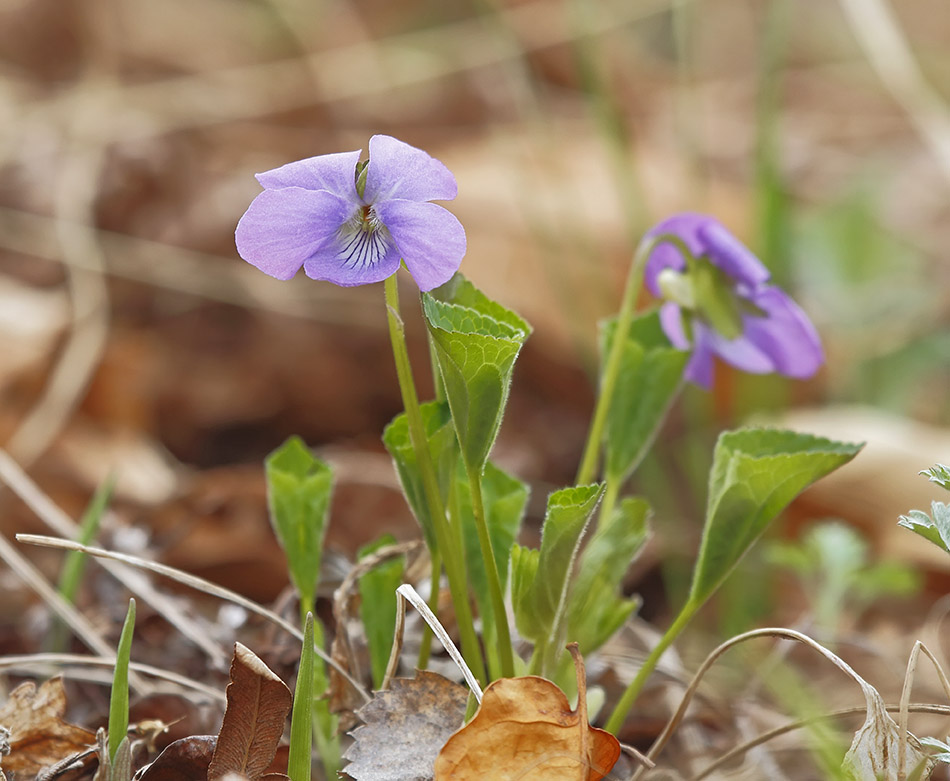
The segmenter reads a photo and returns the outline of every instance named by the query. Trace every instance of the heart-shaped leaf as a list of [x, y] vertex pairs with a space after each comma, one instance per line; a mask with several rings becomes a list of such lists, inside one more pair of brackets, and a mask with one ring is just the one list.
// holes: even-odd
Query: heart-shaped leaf
[[[656, 311], [637, 318], [632, 324], [623, 348], [617, 383], [610, 402], [606, 432], [606, 471], [613, 479], [622, 482], [635, 470], [648, 450], [682, 384], [683, 372], [690, 353], [672, 348], [663, 332]], [[616, 331], [616, 320], [609, 320], [603, 326], [601, 332], [601, 355], [608, 356]]]
[[508, 396], [514, 363], [530, 331], [525, 321], [496, 302], [491, 301], [468, 281], [458, 276], [432, 293], [423, 294], [424, 312], [435, 350], [444, 387], [463, 456], [467, 465], [480, 470], [486, 461], [500, 426]]
[[749, 428], [722, 434], [715, 448], [703, 537], [696, 565], [689, 600], [695, 605], [701, 604], [714, 592], [772, 520], [806, 487], [854, 458], [863, 445], [843, 443], [810, 435], [781, 430]]

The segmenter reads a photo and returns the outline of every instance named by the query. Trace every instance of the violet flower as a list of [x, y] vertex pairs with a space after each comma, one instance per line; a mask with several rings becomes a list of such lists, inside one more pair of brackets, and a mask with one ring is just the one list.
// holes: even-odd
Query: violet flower
[[714, 354], [741, 370], [752, 373], [776, 373], [795, 378], [807, 378], [814, 375], [825, 359], [816, 329], [798, 305], [778, 287], [768, 284], [770, 273], [758, 258], [715, 219], [705, 215], [686, 213], [668, 218], [649, 231], [646, 238], [670, 235], [679, 238], [693, 255], [688, 259], [673, 242], [661, 242], [652, 251], [645, 267], [645, 282], [653, 294], [667, 299], [660, 309], [661, 325], [672, 344], [679, 349], [692, 349], [692, 356], [684, 372], [687, 379], [708, 389], [712, 385]]
[[465, 231], [455, 216], [430, 200], [453, 200], [458, 193], [455, 178], [443, 164], [422, 151], [387, 135], [374, 135], [369, 142], [369, 163], [359, 165], [361, 150], [311, 157], [256, 175], [264, 191], [257, 196], [239, 222], [234, 236], [240, 256], [266, 273], [283, 281], [292, 278], [302, 266], [309, 277], [344, 286], [354, 286], [382, 281], [396, 272], [402, 259], [421, 290], [426, 291], [447, 282], [457, 270], [466, 251]]

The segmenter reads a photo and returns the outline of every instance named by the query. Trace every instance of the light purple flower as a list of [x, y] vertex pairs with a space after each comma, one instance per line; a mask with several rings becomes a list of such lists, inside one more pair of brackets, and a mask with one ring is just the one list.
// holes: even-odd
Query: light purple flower
[[455, 216], [430, 200], [453, 200], [458, 193], [455, 178], [443, 164], [426, 153], [390, 136], [375, 135], [369, 141], [369, 161], [357, 187], [359, 160], [362, 150], [316, 156], [256, 175], [264, 191], [257, 196], [239, 222], [235, 234], [238, 252], [245, 260], [271, 276], [284, 280], [292, 278], [302, 266], [308, 276], [346, 287], [382, 281], [396, 272], [402, 259], [421, 290], [426, 291], [447, 282], [457, 270], [466, 251], [465, 231]]
[[664, 303], [660, 310], [661, 325], [672, 344], [679, 349], [693, 349], [685, 374], [686, 378], [706, 388], [712, 387], [714, 354], [741, 370], [752, 373], [776, 373], [795, 378], [808, 378], [815, 374], [825, 359], [816, 329], [798, 305], [778, 287], [768, 284], [770, 273], [758, 258], [715, 219], [705, 215], [686, 213], [669, 218], [648, 231], [647, 238], [671, 234], [681, 239], [696, 259], [697, 264], [710, 263], [722, 273], [706, 277], [717, 280], [719, 300], [725, 300], [736, 317], [737, 333], [725, 336], [714, 328], [704, 309], [702, 288], [689, 279], [695, 272], [675, 244], [664, 242], [655, 247], [646, 263], [645, 282], [653, 294], [659, 296], [682, 288], [684, 294]]

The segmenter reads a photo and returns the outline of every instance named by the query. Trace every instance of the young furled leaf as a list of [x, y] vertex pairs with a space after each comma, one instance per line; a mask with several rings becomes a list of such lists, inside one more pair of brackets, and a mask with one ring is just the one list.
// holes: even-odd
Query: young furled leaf
[[468, 467], [481, 469], [487, 459], [501, 423], [508, 395], [514, 363], [530, 331], [530, 327], [517, 315], [489, 299], [459, 274], [449, 283], [423, 297], [424, 313], [436, 352], [441, 375], [463, 457]]
[[[359, 578], [359, 589], [361, 597], [360, 612], [370, 654], [371, 669], [374, 687], [381, 687], [392, 647], [397, 615], [396, 589], [402, 584], [405, 565], [404, 557], [400, 556], [382, 562]], [[358, 553], [358, 559], [363, 559], [383, 547], [394, 544], [397, 540], [390, 534], [385, 534], [372, 543], [361, 548]]]
[[517, 627], [522, 636], [534, 640], [541, 668], [546, 671], [552, 670], [563, 645], [563, 637], [566, 632], [565, 612], [570, 578], [577, 552], [585, 530], [603, 492], [602, 484], [565, 488], [550, 495], [542, 531], [541, 550], [534, 551], [515, 544], [512, 549], [512, 599]]
[[943, 464], [938, 464], [928, 469], [922, 470], [920, 474], [927, 476], [930, 481], [935, 483], [946, 490], [950, 490], [950, 467]]
[[315, 590], [318, 581], [332, 487], [332, 471], [327, 464], [313, 456], [299, 437], [292, 437], [265, 459], [265, 469], [268, 487], [268, 503], [272, 525], [288, 560], [289, 574], [299, 594], [302, 617], [314, 609]]
[[950, 553], [950, 506], [941, 502], [933, 501], [931, 507], [932, 513], [929, 517], [925, 512], [918, 510], [911, 510], [907, 516], [901, 516], [897, 525], [907, 528], [946, 551]]

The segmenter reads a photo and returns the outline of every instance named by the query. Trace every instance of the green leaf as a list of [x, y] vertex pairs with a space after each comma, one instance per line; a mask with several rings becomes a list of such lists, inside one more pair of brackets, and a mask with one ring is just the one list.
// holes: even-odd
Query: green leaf
[[567, 630], [557, 626], [565, 608], [568, 587], [575, 558], [588, 522], [603, 493], [603, 484], [596, 484], [559, 490], [549, 495], [539, 551], [531, 551], [515, 544], [512, 550], [512, 597], [517, 627], [522, 636], [547, 645], [554, 645], [559, 652], [561, 644], [555, 634]]
[[[520, 529], [529, 493], [527, 485], [488, 462], [482, 480], [483, 501], [489, 535], [503, 591], [508, 581], [508, 570], [512, 547]], [[467, 569], [481, 619], [486, 651], [490, 654], [496, 653], [497, 641], [493, 610], [485, 565], [482, 558], [472, 504], [470, 487], [464, 469], [460, 466], [457, 471], [457, 505], [465, 549]]]
[[[633, 321], [623, 350], [616, 388], [610, 403], [606, 432], [606, 472], [621, 482], [627, 479], [639, 464], [651, 445], [666, 415], [681, 386], [683, 372], [689, 357], [688, 352], [672, 348], [661, 328], [658, 313], [654, 311]], [[616, 329], [616, 320], [610, 320], [603, 324], [601, 332], [601, 355], [608, 356]]]
[[469, 466], [480, 469], [486, 461], [500, 426], [508, 396], [514, 363], [531, 329], [520, 317], [487, 298], [463, 278], [458, 278], [434, 292], [423, 294], [423, 307], [463, 457]]
[[109, 753], [111, 761], [114, 765], [121, 742], [127, 737], [129, 720], [129, 690], [128, 673], [136, 611], [135, 600], [130, 599], [126, 618], [121, 631], [116, 657], [113, 682], [110, 698], [108, 725]]
[[942, 464], [937, 464], [929, 469], [922, 470], [920, 474], [927, 476], [930, 481], [935, 483], [946, 490], [950, 490], [950, 467]]
[[289, 574], [300, 596], [302, 615], [313, 610], [320, 569], [333, 477], [330, 467], [312, 455], [299, 437], [293, 436], [265, 459], [265, 467], [268, 489], [268, 501], [271, 523], [288, 560]]
[[750, 428], [721, 434], [715, 449], [703, 537], [693, 576], [689, 601], [700, 605], [714, 592], [773, 519], [806, 487], [851, 460], [863, 446], [838, 442], [810, 435], [772, 429]]
[[[404, 558], [398, 557], [384, 561], [359, 578], [359, 588], [361, 596], [360, 612], [368, 643], [374, 688], [380, 689], [391, 652], [395, 629], [397, 611], [396, 590], [403, 582]], [[361, 548], [357, 554], [361, 561], [377, 550], [397, 542], [391, 534], [384, 534], [377, 540]]]
[[[414, 449], [411, 442], [407, 416], [402, 412], [383, 430], [383, 443], [393, 459], [400, 482], [409, 505], [422, 530], [428, 549], [433, 552], [437, 550], [436, 535]], [[419, 405], [433, 463], [435, 467], [443, 501], [447, 498], [450, 483], [455, 471], [458, 453], [457, 441], [448, 404], [443, 402], [431, 402]]]
[[944, 550], [950, 553], [950, 506], [941, 502], [934, 501], [931, 506], [932, 513], [931, 517], [921, 510], [911, 510], [907, 516], [901, 516], [897, 524], [908, 529], [923, 537]]
[[631, 563], [640, 552], [650, 537], [648, 522], [649, 504], [640, 498], [626, 498], [614, 510], [610, 519], [599, 528], [581, 554], [576, 577], [572, 583], [568, 609], [568, 641], [577, 641], [583, 654], [593, 652], [615, 633], [639, 606], [641, 600], [624, 598], [621, 591], [623, 580]]
[[294, 694], [291, 717], [290, 740], [287, 773], [295, 781], [307, 781], [311, 778], [313, 726], [314, 670], [314, 615], [308, 611], [304, 624], [304, 635]]

